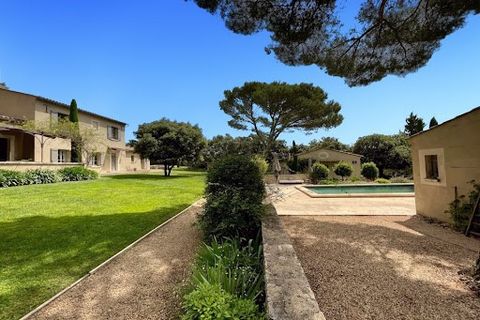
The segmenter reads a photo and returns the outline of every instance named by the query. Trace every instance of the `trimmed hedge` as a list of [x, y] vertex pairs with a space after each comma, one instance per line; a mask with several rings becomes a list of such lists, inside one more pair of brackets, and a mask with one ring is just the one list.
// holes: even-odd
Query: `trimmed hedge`
[[220, 160], [212, 165], [207, 175], [207, 193], [204, 213], [200, 218], [200, 222], [206, 238], [239, 237], [250, 239], [255, 238], [259, 232], [263, 210], [262, 202], [266, 192], [263, 180], [263, 176], [259, 168], [250, 158], [242, 156], [231, 156]]
[[265, 319], [263, 312], [264, 300], [263, 254], [261, 243], [261, 220], [264, 210], [262, 202], [266, 194], [262, 171], [265, 167], [264, 160], [258, 158], [253, 159], [243, 156], [230, 156], [213, 163], [208, 172], [207, 177], [206, 202], [204, 211], [200, 218], [200, 225], [203, 231], [206, 241], [199, 253], [193, 273], [189, 292], [184, 296], [183, 305], [184, 314], [182, 318], [186, 320], [203, 319]]
[[76, 181], [89, 180], [98, 178], [98, 174], [94, 171], [81, 167], [72, 167], [66, 168], [57, 171], [46, 169], [38, 169], [28, 170], [24, 172], [9, 170], [4, 170], [0, 169], [0, 188], [20, 186], [24, 185], [43, 184], [47, 184], [65, 181]]

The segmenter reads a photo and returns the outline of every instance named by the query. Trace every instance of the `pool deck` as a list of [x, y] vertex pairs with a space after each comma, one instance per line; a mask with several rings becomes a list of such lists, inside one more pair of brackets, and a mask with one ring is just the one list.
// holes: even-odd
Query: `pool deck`
[[294, 186], [285, 186], [271, 185], [269, 188], [273, 194], [272, 198], [272, 202], [277, 211], [278, 215], [287, 216], [390, 216], [412, 216], [416, 214], [415, 201], [414, 197], [360, 197], [325, 198], [311, 197], [299, 190]]

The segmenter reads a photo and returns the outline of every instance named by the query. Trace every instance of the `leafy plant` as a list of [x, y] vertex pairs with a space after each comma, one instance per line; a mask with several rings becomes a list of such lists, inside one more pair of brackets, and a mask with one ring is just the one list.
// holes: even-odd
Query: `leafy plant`
[[62, 179], [62, 181], [74, 181], [93, 180], [98, 178], [98, 173], [92, 170], [87, 169], [83, 167], [67, 167], [60, 170], [59, 169], [59, 173]]
[[61, 181], [61, 177], [58, 174], [58, 173], [52, 170], [44, 169], [36, 169], [32, 170], [29, 170], [24, 173], [25, 184], [42, 184], [55, 183]]
[[335, 166], [334, 170], [335, 174], [343, 178], [341, 179], [343, 180], [346, 178], [344, 177], [349, 177], [352, 175], [353, 171], [353, 167], [349, 163], [342, 161], [341, 161]]
[[268, 163], [264, 157], [260, 155], [255, 155], [251, 158], [254, 163], [259, 169], [262, 175], [264, 175], [267, 173], [268, 167], [269, 166]]
[[312, 165], [312, 169], [309, 176], [311, 181], [316, 184], [317, 183], [321, 180], [327, 179], [329, 174], [329, 170], [327, 166], [321, 163], [315, 163]]
[[214, 239], [210, 245], [204, 244], [198, 256], [195, 270], [193, 276], [193, 284], [198, 285], [202, 283], [218, 284], [224, 290], [241, 298], [245, 298], [255, 301], [261, 300], [263, 293], [262, 246], [256, 241], [250, 240], [242, 244], [246, 240], [227, 238], [221, 243]]
[[377, 178], [379, 174], [379, 170], [375, 163], [371, 162], [367, 162], [363, 164], [362, 163], [361, 173], [365, 178], [372, 181], [376, 179]]
[[472, 191], [467, 195], [469, 196], [462, 195], [449, 204], [449, 208], [445, 212], [450, 214], [452, 218], [454, 228], [460, 231], [464, 231], [468, 225], [469, 220], [471, 215], [476, 201], [480, 193], [480, 183], [473, 180], [469, 182], [473, 187]]
[[11, 170], [1, 170], [0, 168], [0, 187], [7, 187], [20, 186], [25, 184], [25, 174], [22, 172], [15, 171]]
[[239, 298], [223, 290], [219, 285], [207, 283], [202, 283], [194, 290], [184, 297], [183, 308], [185, 312], [181, 319], [186, 320], [221, 320], [219, 319], [251, 320], [264, 319], [264, 316], [259, 312], [258, 307], [252, 300]]
[[375, 180], [375, 183], [382, 184], [389, 184], [391, 183], [390, 180], [383, 178], [379, 178]]

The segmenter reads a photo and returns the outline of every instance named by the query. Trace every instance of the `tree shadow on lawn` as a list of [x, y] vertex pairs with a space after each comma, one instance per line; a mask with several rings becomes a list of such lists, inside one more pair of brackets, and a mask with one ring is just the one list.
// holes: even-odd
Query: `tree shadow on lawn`
[[18, 318], [73, 282], [141, 236], [188, 206], [190, 202], [177, 205], [161, 208], [153, 211], [104, 215], [76, 216], [65, 216], [57, 218], [38, 216], [21, 218], [11, 222], [0, 222], [0, 306], [0, 319]]
[[189, 178], [202, 176], [202, 173], [196, 173], [196, 175], [193, 171], [186, 173], [182, 172], [181, 174], [174, 174], [168, 177], [158, 173], [150, 174], [124, 174], [106, 175], [102, 177], [116, 180], [172, 180]]
[[366, 219], [346, 217], [329, 217], [325, 219], [314, 217], [287, 217], [282, 219], [293, 241], [295, 249], [318, 301], [320, 308], [328, 319], [477, 319], [480, 312], [480, 301], [459, 279], [457, 272], [474, 262], [475, 252], [465, 248], [427, 236], [401, 225], [397, 220], [386, 223], [372, 224]]

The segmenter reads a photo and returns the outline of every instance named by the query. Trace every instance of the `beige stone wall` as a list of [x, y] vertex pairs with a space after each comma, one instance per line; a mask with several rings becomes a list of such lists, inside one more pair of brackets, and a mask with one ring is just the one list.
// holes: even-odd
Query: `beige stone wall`
[[[135, 154], [133, 163], [131, 160], [131, 152], [127, 155], [128, 148], [126, 148], [125, 133], [125, 125], [121, 123], [85, 112], [79, 111], [79, 122], [80, 130], [93, 130], [97, 132], [96, 142], [92, 151], [99, 154], [99, 164], [93, 167], [89, 162], [89, 167], [100, 172], [113, 172], [130, 171], [149, 170], [149, 162], [141, 160], [139, 156]], [[47, 101], [42, 100], [30, 95], [0, 89], [0, 113], [9, 116], [21, 119], [46, 122], [56, 118], [58, 114], [62, 114], [68, 117], [69, 112], [68, 107]], [[65, 150], [67, 157], [67, 161], [71, 161], [71, 143], [69, 139], [43, 137], [39, 135], [27, 139], [31, 146], [27, 148], [22, 148], [24, 142], [22, 136], [12, 140], [15, 146], [15, 155], [11, 155], [13, 160], [27, 160], [32, 157], [34, 162], [48, 164], [56, 161], [54, 158], [57, 150]], [[118, 140], [108, 136], [108, 128], [112, 126], [118, 128]], [[21, 152], [22, 149], [28, 151], [28, 158], [25, 158], [25, 152]], [[82, 161], [87, 162], [88, 158], [85, 154]]]
[[344, 161], [352, 165], [353, 169], [352, 177], [361, 177], [361, 157], [356, 155], [334, 151], [334, 150], [321, 149], [317, 150], [314, 150], [310, 152], [302, 154], [297, 157], [300, 159], [311, 159], [320, 162], [324, 163], [329, 166], [330, 172], [330, 177], [340, 178], [333, 173], [333, 165], [341, 161]]
[[4, 115], [24, 120], [30, 120], [34, 118], [35, 100], [37, 99], [33, 96], [27, 95], [17, 93], [2, 89], [0, 89], [0, 115]]
[[[445, 212], [450, 202], [454, 200], [456, 186], [459, 195], [468, 194], [471, 190], [471, 186], [467, 182], [474, 179], [480, 182], [480, 109], [471, 113], [411, 138], [414, 182], [415, 182], [416, 205], [417, 213], [447, 222], [451, 222], [449, 214]], [[426, 180], [424, 158], [425, 154], [437, 154], [439, 158], [439, 167], [440, 181]]]

